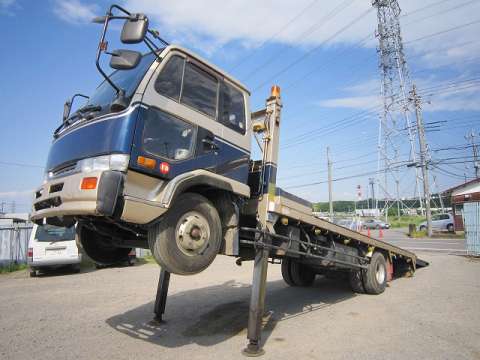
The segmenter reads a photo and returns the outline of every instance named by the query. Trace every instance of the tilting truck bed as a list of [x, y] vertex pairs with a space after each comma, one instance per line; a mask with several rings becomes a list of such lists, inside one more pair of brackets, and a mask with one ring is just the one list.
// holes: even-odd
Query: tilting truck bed
[[270, 202], [269, 209], [270, 212], [296, 219], [304, 223], [309, 224], [323, 230], [330, 232], [343, 238], [357, 241], [387, 251], [393, 255], [401, 256], [408, 260], [406, 261], [412, 263], [415, 269], [417, 262], [421, 266], [427, 266], [424, 261], [417, 259], [417, 256], [411, 252], [377, 239], [365, 235], [361, 233], [316, 217], [312, 213], [312, 204], [307, 201], [285, 191], [279, 188], [277, 188], [274, 202]]

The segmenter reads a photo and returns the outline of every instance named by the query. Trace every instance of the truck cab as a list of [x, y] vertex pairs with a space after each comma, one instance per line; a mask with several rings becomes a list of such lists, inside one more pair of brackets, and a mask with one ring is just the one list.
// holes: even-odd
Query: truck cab
[[[222, 214], [218, 214], [220, 229], [211, 230], [208, 218], [187, 217], [180, 232], [194, 229], [196, 236], [211, 236], [214, 231], [219, 233], [212, 246], [207, 240], [194, 240], [191, 236], [182, 250], [187, 257], [194, 258], [192, 247], [207, 248], [235, 255], [232, 243], [226, 245], [222, 239], [229, 222], [238, 222], [238, 200], [250, 197], [248, 182], [251, 137], [250, 124], [249, 93], [244, 85], [212, 64], [184, 48], [174, 45], [167, 45], [138, 57], [135, 66], [112, 66], [117, 69], [105, 78], [88, 100], [87, 104], [64, 118], [64, 122], [55, 132], [47, 161], [45, 179], [41, 187], [36, 190], [31, 219], [40, 224], [70, 226], [77, 221], [80, 241], [88, 255], [97, 262], [106, 264], [123, 260], [132, 247], [152, 248], [152, 240], [148, 245], [148, 233], [182, 194], [192, 193], [202, 197], [201, 202], [215, 203], [222, 208]], [[127, 17], [122, 34], [122, 39], [132, 22]], [[122, 107], [116, 106], [119, 96], [117, 89], [121, 89]], [[103, 45], [104, 33], [99, 48]]]

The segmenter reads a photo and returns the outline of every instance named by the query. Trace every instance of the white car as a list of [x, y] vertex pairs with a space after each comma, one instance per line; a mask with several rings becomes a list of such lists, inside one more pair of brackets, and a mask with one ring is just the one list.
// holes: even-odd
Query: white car
[[71, 266], [74, 271], [80, 272], [81, 255], [78, 250], [76, 242], [76, 231], [74, 226], [68, 228], [49, 225], [41, 225], [43, 226], [34, 225], [30, 237], [27, 257], [27, 261], [30, 271], [30, 276], [33, 277], [37, 275], [37, 271], [46, 270], [44, 269], [66, 266]]
[[[437, 214], [432, 216], [432, 229], [437, 230], [448, 230], [449, 232], [453, 232], [454, 230], [454, 219], [452, 214], [448, 214], [444, 213], [446, 214]], [[425, 221], [419, 225], [419, 229], [423, 231], [427, 229], [427, 222]]]

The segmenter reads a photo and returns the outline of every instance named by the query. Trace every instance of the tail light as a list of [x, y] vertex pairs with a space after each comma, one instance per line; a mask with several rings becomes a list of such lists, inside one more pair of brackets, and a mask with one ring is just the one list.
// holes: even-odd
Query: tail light
[[27, 252], [27, 256], [29, 260], [33, 260], [33, 248], [28, 248]]

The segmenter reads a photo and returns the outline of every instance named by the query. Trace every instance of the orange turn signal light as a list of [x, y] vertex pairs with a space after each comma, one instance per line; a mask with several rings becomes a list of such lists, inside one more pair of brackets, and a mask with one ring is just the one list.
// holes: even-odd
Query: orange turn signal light
[[91, 190], [96, 189], [97, 185], [97, 177], [86, 177], [82, 179], [81, 188], [83, 190]]
[[138, 156], [137, 159], [137, 164], [144, 167], [151, 169], [155, 169], [156, 164], [156, 160], [142, 156]]

